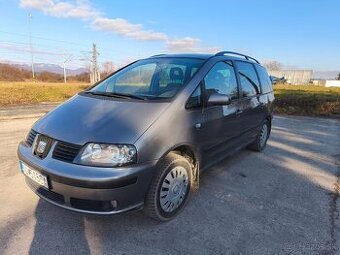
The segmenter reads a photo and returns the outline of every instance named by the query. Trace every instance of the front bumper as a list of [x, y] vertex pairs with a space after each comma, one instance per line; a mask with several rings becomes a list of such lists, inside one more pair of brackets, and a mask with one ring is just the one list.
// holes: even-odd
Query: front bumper
[[29, 187], [39, 196], [53, 204], [74, 211], [95, 214], [114, 214], [142, 207], [146, 193], [150, 184], [157, 161], [153, 161], [142, 164], [138, 164], [131, 166], [115, 168], [109, 168], [86, 166], [69, 163], [54, 159], [51, 155], [54, 148], [52, 147], [49, 154], [43, 160], [32, 154], [32, 148], [21, 142], [18, 148], [18, 157], [23, 163], [47, 176], [50, 190], [40, 186], [26, 176], [26, 181]]

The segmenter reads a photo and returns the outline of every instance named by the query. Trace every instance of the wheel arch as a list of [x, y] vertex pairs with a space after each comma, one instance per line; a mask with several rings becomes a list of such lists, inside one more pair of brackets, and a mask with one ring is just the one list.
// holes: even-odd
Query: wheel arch
[[274, 118], [270, 115], [271, 116], [267, 116], [267, 118], [265, 120], [268, 122], [269, 126], [269, 135], [271, 133], [272, 123], [272, 118]]
[[192, 167], [192, 182], [193, 180], [195, 190], [197, 190], [199, 185], [199, 178], [200, 160], [199, 153], [195, 150], [193, 146], [186, 144], [181, 144], [174, 146], [167, 151], [162, 157], [162, 158], [169, 154], [170, 152], [175, 153], [184, 157], [187, 159]]

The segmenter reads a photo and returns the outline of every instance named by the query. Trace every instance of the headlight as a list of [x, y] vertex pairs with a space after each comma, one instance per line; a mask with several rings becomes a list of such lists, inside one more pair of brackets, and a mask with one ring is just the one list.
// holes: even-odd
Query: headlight
[[132, 145], [123, 145], [103, 144], [89, 143], [84, 148], [80, 157], [80, 163], [85, 165], [102, 166], [120, 166], [136, 162], [137, 153], [136, 148]]

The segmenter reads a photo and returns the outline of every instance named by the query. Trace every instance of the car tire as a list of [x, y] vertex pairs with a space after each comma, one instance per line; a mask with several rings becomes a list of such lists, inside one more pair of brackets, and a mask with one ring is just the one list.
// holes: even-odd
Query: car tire
[[265, 121], [262, 125], [262, 126], [256, 137], [255, 141], [248, 146], [248, 148], [252, 150], [257, 152], [261, 152], [266, 146], [270, 133], [270, 123], [267, 121]]
[[171, 152], [163, 159], [161, 161], [151, 183], [147, 194], [145, 200], [144, 210], [147, 215], [152, 218], [159, 221], [168, 221], [174, 218], [183, 208], [188, 200], [192, 187], [192, 168], [188, 160], [182, 156]]

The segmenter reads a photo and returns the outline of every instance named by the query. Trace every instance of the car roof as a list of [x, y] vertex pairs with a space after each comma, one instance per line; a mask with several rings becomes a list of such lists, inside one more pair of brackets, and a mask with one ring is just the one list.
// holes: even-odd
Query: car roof
[[[201, 59], [206, 60], [210, 58], [217, 57], [224, 57], [224, 59], [233, 60], [240, 60], [252, 63], [255, 63], [260, 64], [257, 60], [251, 57], [242, 54], [229, 52], [232, 54], [237, 54], [235, 55], [225, 55], [223, 54], [224, 52], [220, 52], [221, 53], [212, 54], [192, 53], [169, 54], [160, 54], [149, 57], [152, 58], [186, 58]], [[226, 52], [224, 53], [229, 53], [227, 52]]]
[[160, 54], [149, 57], [152, 58], [170, 58], [168, 57], [177, 58], [188, 58], [203, 59], [207, 59], [215, 55], [213, 54], [208, 54], [190, 53], [182, 53], [180, 54]]

